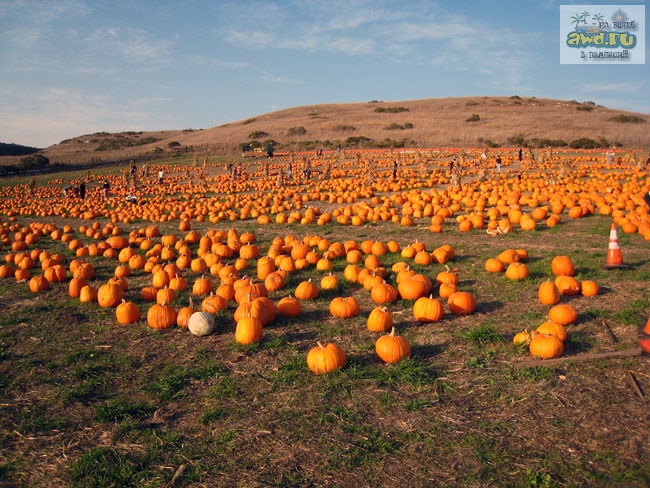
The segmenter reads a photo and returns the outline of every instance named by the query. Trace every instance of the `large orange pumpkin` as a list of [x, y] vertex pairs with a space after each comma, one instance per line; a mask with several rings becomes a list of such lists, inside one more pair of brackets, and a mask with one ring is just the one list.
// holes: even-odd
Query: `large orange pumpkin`
[[324, 346], [319, 342], [317, 346], [313, 348], [308, 352], [307, 359], [307, 364], [310, 370], [316, 374], [324, 374], [343, 367], [346, 362], [346, 354], [339, 346], [333, 343], [330, 343]]

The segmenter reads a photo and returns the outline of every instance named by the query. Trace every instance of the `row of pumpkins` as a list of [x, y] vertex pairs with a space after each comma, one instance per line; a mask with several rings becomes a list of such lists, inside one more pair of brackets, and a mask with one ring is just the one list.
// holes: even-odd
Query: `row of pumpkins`
[[554, 281], [548, 280], [539, 285], [537, 294], [540, 303], [551, 307], [548, 312], [548, 319], [532, 331], [525, 330], [515, 334], [513, 338], [513, 345], [522, 348], [527, 348], [533, 356], [542, 359], [560, 358], [564, 352], [564, 343], [569, 336], [566, 327], [577, 322], [578, 314], [574, 307], [568, 303], [560, 303], [561, 296], [571, 296], [580, 294], [588, 297], [597, 295], [600, 291], [597, 283], [591, 280], [578, 281], [575, 277], [575, 266], [569, 256], [555, 256], [551, 263], [551, 272], [555, 277]]
[[[317, 265], [324, 260], [329, 263], [336, 257], [344, 257], [348, 262], [344, 274], [346, 280], [360, 284], [369, 291], [371, 299], [379, 305], [368, 316], [368, 329], [379, 333], [392, 330], [392, 315], [385, 305], [396, 301], [398, 297], [414, 301], [413, 316], [419, 322], [434, 322], [443, 319], [444, 309], [441, 300], [433, 297], [431, 281], [424, 275], [415, 273], [406, 262], [400, 261], [391, 268], [396, 274], [396, 288], [384, 280], [387, 273], [379, 257], [393, 250], [419, 264], [446, 262], [454, 256], [454, 249], [447, 244], [428, 253], [424, 244], [417, 241], [402, 249], [393, 240], [387, 244], [374, 241], [331, 243], [317, 236], [307, 236], [301, 241], [289, 236], [285, 239], [276, 239], [269, 250], [269, 255], [260, 257], [253, 234], [239, 235], [232, 229], [219, 236], [225, 238], [230, 249], [250, 259], [258, 257], [257, 266], [258, 282], [239, 275], [239, 268], [225, 264], [214, 273], [221, 279], [221, 285], [215, 288], [210, 276], [202, 275], [194, 281], [191, 290], [194, 296], [203, 297], [200, 310], [192, 304], [177, 311], [172, 305], [179, 291], [189, 290], [190, 286], [176, 263], [161, 264], [153, 252], [143, 266], [134, 247], [138, 238], [127, 239], [108, 231], [105, 242], [110, 257], [116, 256], [121, 263], [115, 269], [115, 276], [97, 288], [88, 283], [95, 275], [93, 264], [84, 257], [74, 257], [66, 270], [64, 255], [50, 253], [37, 248], [5, 255], [6, 263], [0, 266], [0, 278], [13, 276], [19, 281], [27, 281], [33, 293], [49, 289], [51, 282], [64, 282], [71, 276], [68, 286], [69, 295], [83, 302], [96, 302], [101, 307], [114, 307], [117, 323], [132, 324], [142, 319], [139, 306], [123, 297], [129, 286], [127, 279], [131, 272], [145, 268], [147, 264], [155, 263], [150, 269], [153, 285], [143, 287], [140, 292], [142, 299], [157, 301], [147, 310], [146, 319], [149, 326], [156, 329], [177, 325], [189, 328], [194, 335], [205, 335], [214, 331], [214, 314], [226, 308], [230, 299], [237, 301], [235, 339], [242, 344], [260, 341], [263, 327], [278, 314], [295, 317], [301, 313], [301, 301], [318, 297], [319, 289], [309, 278], [296, 287], [294, 294], [280, 299], [276, 306], [268, 298], [269, 289], [275, 291], [283, 287], [285, 278], [295, 269], [274, 269], [295, 254], [294, 265], [299, 262], [309, 244], [333, 254], [332, 258], [311, 259], [317, 269], [328, 272], [331, 268]], [[456, 290], [458, 276], [448, 268], [437, 275], [441, 296], [446, 298], [450, 313], [471, 314], [477, 305], [472, 293]], [[353, 317], [361, 312], [355, 297], [334, 297], [329, 306], [332, 316], [343, 318]], [[378, 342], [397, 341], [401, 353], [392, 356], [378, 353], [387, 362], [396, 361], [409, 354], [402, 338], [393, 331]], [[204, 261], [220, 239], [198, 240], [200, 259]], [[321, 280], [321, 289], [337, 288], [338, 278], [329, 272]], [[61, 234], [44, 225], [40, 232], [51, 231], [49, 237], [71, 243], [76, 239], [64, 239], [70, 232]], [[16, 242], [25, 243], [30, 230], [38, 229], [40, 224], [33, 224], [31, 229], [19, 228]], [[176, 239], [175, 248], [187, 251], [186, 241], [196, 239], [188, 233], [185, 239]], [[37, 267], [38, 262], [44, 273], [31, 276], [30, 270]], [[143, 235], [153, 238], [157, 231], [145, 228]], [[40, 238], [30, 238], [30, 245], [37, 244]], [[195, 270], [192, 259], [188, 267]], [[76, 252], [79, 248], [75, 246], [69, 249]]]
[[[526, 172], [520, 182], [512, 175], [494, 175], [486, 181], [470, 181], [458, 187], [441, 188], [445, 178], [439, 177], [435, 182], [412, 178], [400, 178], [393, 188], [383, 188], [380, 180], [366, 186], [358, 176], [364, 169], [342, 166], [340, 174], [331, 180], [310, 182], [304, 187], [269, 188], [269, 180], [261, 172], [234, 191], [227, 175], [214, 176], [200, 191], [178, 185], [174, 188], [150, 185], [137, 191], [140, 204], [134, 205], [122, 200], [130, 190], [116, 176], [115, 187], [119, 197], [101, 200], [98, 192], [91, 193], [87, 200], [62, 200], [54, 195], [54, 186], [38, 188], [34, 198], [25, 198], [25, 189], [21, 186], [3, 188], [0, 194], [0, 212], [10, 216], [29, 215], [72, 217], [90, 220], [100, 217], [127, 224], [139, 219], [155, 222], [183, 219], [212, 222], [256, 219], [259, 224], [277, 223], [326, 224], [334, 222], [344, 225], [362, 225], [368, 222], [390, 221], [409, 226], [417, 223], [419, 218], [430, 218], [430, 231], [440, 232], [444, 223], [455, 219], [460, 231], [485, 228], [491, 232], [510, 232], [515, 227], [530, 231], [543, 222], [550, 226], [558, 224], [561, 215], [577, 218], [597, 213], [611, 216], [625, 233], [637, 232], [650, 240], [650, 223], [642, 197], [650, 185], [647, 172], [633, 169], [603, 171], [599, 165], [584, 165], [564, 177], [560, 172]], [[187, 167], [177, 166], [169, 168], [179, 179]], [[320, 203], [345, 205], [320, 211]]]
[[[344, 257], [349, 263], [343, 272], [347, 281], [360, 283], [378, 305], [368, 316], [368, 329], [377, 332], [386, 332], [392, 329], [392, 316], [385, 306], [401, 298], [414, 301], [413, 316], [419, 322], [437, 322], [445, 316], [442, 302], [431, 294], [433, 286], [426, 276], [415, 273], [406, 262], [399, 262], [392, 266], [397, 288], [385, 282], [386, 271], [379, 258], [388, 252], [397, 252], [418, 264], [445, 263], [454, 257], [454, 249], [446, 244], [428, 253], [425, 245], [417, 241], [402, 249], [393, 240], [386, 244], [374, 241], [332, 243], [317, 236], [307, 236], [301, 241], [292, 236], [274, 241], [267, 256], [260, 257], [254, 234], [247, 233], [240, 236], [234, 229], [204, 236], [190, 230], [185, 238], [167, 239], [181, 257], [193, 251], [186, 245], [190, 241], [199, 245], [198, 256], [185, 264], [194, 271], [208, 270], [219, 277], [222, 283], [215, 291], [211, 279], [203, 275], [194, 282], [191, 293], [196, 296], [205, 296], [198, 311], [192, 304], [177, 311], [172, 305], [178, 292], [190, 288], [178, 264], [170, 263], [164, 266], [159, 262], [165, 247], [150, 244], [159, 232], [148, 228], [126, 239], [118, 233], [105, 239], [108, 247], [123, 264], [117, 266], [113, 278], [96, 289], [87, 283], [94, 275], [93, 265], [82, 258], [73, 259], [70, 264], [69, 294], [83, 302], [96, 302], [103, 307], [116, 307], [116, 320], [123, 325], [142, 320], [138, 306], [123, 299], [130, 270], [145, 269], [151, 263], [152, 286], [141, 289], [142, 299], [158, 301], [147, 311], [147, 322], [151, 328], [164, 328], [176, 325], [187, 327], [196, 335], [211, 333], [214, 327], [213, 314], [225, 309], [230, 299], [237, 302], [235, 339], [242, 344], [260, 341], [263, 327], [277, 314], [297, 317], [301, 311], [300, 301], [318, 297], [318, 287], [308, 279], [298, 285], [293, 296], [284, 297], [275, 305], [268, 298], [268, 291], [282, 289], [287, 275], [297, 269], [296, 264], [302, 260], [322, 271], [331, 271], [331, 259]], [[0, 277], [10, 276], [10, 256], [18, 267], [14, 272], [30, 271], [25, 261], [39, 259], [44, 272], [29, 279], [30, 289], [35, 292], [48, 288], [50, 281], [65, 281], [68, 271], [61, 265], [64, 257], [34, 250], [20, 258], [20, 253], [6, 255], [8, 263], [0, 267]], [[471, 293], [457, 290], [458, 276], [447, 267], [436, 276], [440, 297], [446, 299], [450, 313], [468, 315], [476, 309], [476, 300]], [[583, 282], [581, 288], [572, 276], [576, 271], [567, 256], [554, 258], [552, 265], [554, 274], [558, 276], [552, 286], [552, 299], [542, 298], [542, 291], [550, 287], [546, 284], [540, 285], [540, 300], [559, 301], [559, 294], [566, 294], [593, 289], [593, 283]], [[237, 267], [224, 264], [220, 258], [208, 268], [206, 260], [225, 238], [228, 249], [240, 256], [237, 261], [257, 259], [258, 278], [263, 284], [239, 276]], [[518, 272], [514, 278], [508, 275], [510, 269], [525, 269], [527, 254], [524, 250], [506, 250], [497, 257], [486, 261], [486, 271], [501, 272], [507, 264], [506, 275], [511, 279], [523, 279], [529, 274]], [[330, 312], [334, 317], [347, 318], [360, 314], [358, 302], [351, 297], [335, 297], [330, 304]], [[404, 339], [392, 332], [379, 343], [395, 342], [397, 354], [380, 356], [389, 363], [408, 355]], [[329, 272], [321, 279], [321, 289], [336, 289], [338, 279]], [[132, 246], [138, 245], [142, 248], [145, 241], [149, 246], [145, 263], [134, 258], [143, 258]], [[284, 270], [282, 264], [288, 257], [294, 265]], [[324, 251], [319, 256], [307, 257], [316, 248]], [[20, 229], [24, 235], [16, 242], [24, 242], [29, 229]], [[196, 259], [202, 260], [206, 266], [193, 266]], [[552, 357], [545, 353], [534, 352], [533, 356]], [[363, 259], [363, 269], [358, 265]]]

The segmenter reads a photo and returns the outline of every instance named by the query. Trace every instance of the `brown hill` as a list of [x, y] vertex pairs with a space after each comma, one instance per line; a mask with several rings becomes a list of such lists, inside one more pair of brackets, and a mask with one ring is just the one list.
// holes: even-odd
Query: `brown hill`
[[343, 148], [368, 147], [375, 145], [421, 147], [472, 147], [496, 144], [501, 146], [542, 145], [568, 143], [583, 138], [590, 138], [605, 147], [615, 145], [627, 148], [650, 149], [650, 134], [647, 123], [648, 115], [611, 109], [588, 102], [565, 101], [550, 99], [484, 96], [403, 101], [313, 105], [281, 110], [207, 129], [145, 132], [102, 133], [77, 137], [48, 148], [42, 152], [53, 162], [79, 162], [135, 155], [156, 150], [170, 151], [170, 145], [192, 146], [195, 152], [209, 155], [240, 154], [241, 144], [254, 140], [265, 148], [268, 141], [274, 141], [276, 151], [325, 149], [334, 148], [340, 143]]

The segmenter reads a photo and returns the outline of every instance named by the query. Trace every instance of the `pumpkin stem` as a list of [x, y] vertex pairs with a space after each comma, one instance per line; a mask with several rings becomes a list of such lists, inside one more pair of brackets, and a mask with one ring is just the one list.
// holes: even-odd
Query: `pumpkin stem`
[[324, 347], [323, 344], [319, 341], [317, 341], [317, 345], [318, 345], [320, 349], [325, 349], [325, 345]]
[[396, 327], [393, 326], [391, 330], [390, 336], [392, 337], [396, 337], [394, 336], [398, 335], [397, 332]]

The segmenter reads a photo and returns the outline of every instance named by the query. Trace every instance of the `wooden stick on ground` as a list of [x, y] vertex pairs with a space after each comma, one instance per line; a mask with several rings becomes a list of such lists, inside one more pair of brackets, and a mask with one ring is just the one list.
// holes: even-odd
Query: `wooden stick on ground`
[[603, 327], [605, 328], [608, 333], [611, 343], [614, 344], [617, 342], [617, 339], [613, 332], [605, 320], [603, 318], [602, 323]]
[[630, 379], [630, 381], [635, 392], [640, 399], [645, 403], [646, 399], [642, 391], [641, 390], [637, 380], [633, 373], [630, 371], [628, 371], [628, 376]]
[[553, 359], [537, 360], [517, 362], [512, 364], [516, 367], [525, 367], [548, 366], [556, 365], [566, 362], [575, 362], [599, 359], [607, 359], [619, 357], [632, 357], [642, 355], [644, 349], [638, 348], [633, 348], [631, 349], [601, 353], [591, 353], [557, 358]]

